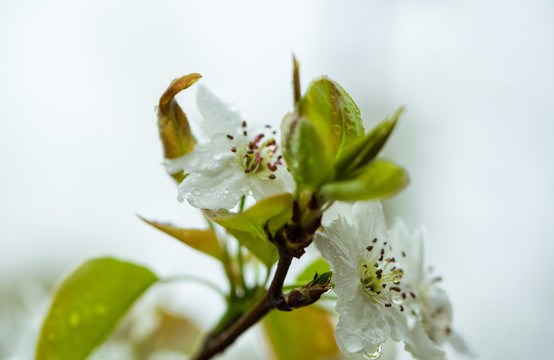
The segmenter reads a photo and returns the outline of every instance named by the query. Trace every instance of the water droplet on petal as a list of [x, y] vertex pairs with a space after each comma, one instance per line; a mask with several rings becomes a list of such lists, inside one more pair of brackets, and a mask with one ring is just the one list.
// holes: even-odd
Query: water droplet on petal
[[400, 282], [400, 278], [396, 276], [393, 278], [393, 283], [395, 284], [399, 284]]
[[401, 295], [392, 295], [391, 297], [391, 301], [395, 304], [402, 304], [403, 302], [403, 297], [402, 299]]
[[379, 344], [376, 350], [372, 353], [363, 352], [363, 354], [364, 358], [369, 359], [376, 359], [380, 357], [382, 352], [382, 344]]
[[73, 329], [75, 329], [79, 327], [81, 325], [82, 321], [80, 314], [76, 311], [71, 311], [68, 316], [67, 319], [68, 326]]

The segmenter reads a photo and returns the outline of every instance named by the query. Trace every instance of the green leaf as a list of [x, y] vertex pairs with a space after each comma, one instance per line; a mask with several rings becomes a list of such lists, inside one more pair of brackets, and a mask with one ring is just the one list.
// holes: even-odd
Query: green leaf
[[222, 253], [221, 246], [214, 230], [210, 229], [201, 230], [195, 229], [184, 229], [176, 227], [170, 224], [162, 224], [154, 221], [150, 221], [139, 216], [144, 221], [159, 230], [164, 232], [191, 247], [215, 258], [222, 261]]
[[305, 268], [302, 272], [297, 278], [297, 283], [306, 283], [310, 281], [314, 278], [315, 273], [322, 274], [331, 271], [328, 263], [320, 257], [313, 262]]
[[221, 210], [215, 211], [204, 209], [204, 213], [213, 221], [222, 226], [239, 240], [239, 242], [268, 266], [272, 265], [278, 258], [277, 251], [274, 245], [269, 242], [264, 229], [266, 224], [272, 234], [283, 226], [289, 221], [292, 215], [292, 210], [293, 196], [289, 193], [285, 193], [262, 199], [253, 206], [245, 211], [240, 213], [231, 213], [225, 210]]
[[358, 175], [351, 179], [328, 183], [322, 187], [320, 193], [323, 198], [327, 200], [334, 200], [351, 201], [377, 199], [393, 195], [408, 184], [409, 180], [408, 174], [404, 169], [393, 163], [383, 160], [375, 160], [367, 166], [359, 170]]
[[391, 118], [388, 118], [381, 122], [366, 135], [358, 140], [338, 157], [335, 163], [335, 170], [337, 175], [337, 179], [343, 179], [347, 178], [358, 169], [366, 165], [376, 157], [385, 144], [396, 125], [397, 121], [404, 109], [400, 107]]
[[339, 156], [346, 147], [359, 137], [364, 135], [364, 128], [359, 109], [347, 92], [336, 82], [326, 77], [323, 77], [312, 82], [309, 87], [306, 93], [298, 104], [298, 113], [302, 116], [306, 116], [313, 125], [317, 128], [330, 152], [333, 159]]
[[263, 319], [263, 327], [269, 339], [273, 352], [277, 360], [286, 360], [327, 359], [331, 358], [339, 352], [334, 337], [334, 327], [328, 314], [322, 309], [316, 306], [308, 306], [306, 307], [288, 312], [272, 311]]
[[290, 171], [296, 183], [296, 189], [298, 193], [303, 190], [316, 191], [321, 185], [334, 179], [334, 174], [333, 157], [329, 151], [329, 147], [319, 133], [315, 126], [305, 117], [297, 117], [294, 115], [290, 115], [284, 119], [282, 128], [283, 138], [283, 155]]
[[40, 335], [35, 360], [74, 360], [85, 359], [97, 345], [101, 343], [113, 329], [117, 322], [139, 296], [159, 279], [151, 271], [144, 267], [111, 258], [98, 258], [86, 262], [64, 280], [55, 292], [53, 302], [42, 327]]

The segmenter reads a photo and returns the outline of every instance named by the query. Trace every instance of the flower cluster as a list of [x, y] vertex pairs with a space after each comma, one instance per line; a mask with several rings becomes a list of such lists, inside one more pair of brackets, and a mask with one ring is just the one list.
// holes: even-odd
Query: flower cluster
[[328, 261], [334, 273], [333, 279], [338, 300], [336, 307], [340, 317], [335, 334], [340, 350], [345, 353], [374, 353], [389, 337], [396, 341], [403, 341], [407, 350], [417, 359], [445, 359], [445, 353], [441, 346], [444, 342], [450, 342], [456, 350], [467, 354], [471, 353], [461, 338], [452, 328], [452, 307], [444, 291], [435, 285], [439, 278], [431, 278], [423, 269], [422, 242], [422, 230], [409, 233], [402, 221], [396, 221], [391, 228], [387, 228], [380, 202], [361, 202], [353, 205], [348, 219], [340, 215], [316, 235], [315, 243], [323, 258]]
[[283, 163], [275, 137], [277, 132], [267, 125], [260, 132], [251, 132], [239, 113], [213, 95], [207, 88], [200, 86], [197, 93], [197, 106], [203, 118], [201, 125], [205, 138], [189, 153], [166, 162], [166, 167], [169, 173], [183, 171], [186, 176], [179, 187], [178, 197], [179, 201], [187, 200], [193, 207], [205, 209], [232, 209], [243, 196], [253, 196], [256, 200], [276, 194], [293, 191], [294, 187], [291, 177]]

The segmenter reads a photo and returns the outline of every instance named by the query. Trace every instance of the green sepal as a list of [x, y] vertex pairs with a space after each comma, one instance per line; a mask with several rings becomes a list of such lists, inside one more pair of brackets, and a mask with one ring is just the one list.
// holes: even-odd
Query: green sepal
[[330, 266], [323, 258], [319, 257], [305, 268], [298, 276], [295, 283], [306, 283], [313, 280], [315, 274], [322, 274], [330, 271]]
[[35, 360], [76, 360], [85, 359], [92, 351], [98, 345], [107, 337], [122, 316], [130, 307], [158, 278], [147, 268], [127, 262], [111, 258], [100, 258], [87, 261], [65, 279], [54, 292], [53, 301], [42, 327], [37, 347]]
[[313, 124], [321, 135], [333, 159], [337, 158], [351, 143], [364, 134], [364, 130], [363, 123], [359, 109], [347, 92], [337, 83], [327, 77], [321, 77], [310, 84], [305, 94], [297, 105], [297, 111], [300, 116], [304, 116], [308, 118], [311, 124]]
[[331, 280], [333, 274], [330, 270], [326, 272], [320, 273], [316, 273], [316, 275], [312, 281], [312, 286], [321, 285], [325, 285], [330, 284], [330, 278]]
[[399, 108], [391, 118], [387, 118], [376, 126], [367, 134], [359, 139], [339, 156], [335, 163], [336, 180], [349, 178], [356, 170], [366, 165], [373, 160], [382, 149], [396, 125], [397, 121], [404, 108]]
[[392, 195], [398, 192], [408, 184], [409, 180], [407, 172], [401, 167], [393, 163], [379, 159], [373, 161], [368, 165], [363, 168], [358, 170], [356, 176], [350, 179], [325, 184], [320, 191], [322, 198], [328, 201], [336, 200], [345, 201], [352, 201], [376, 199], [387, 197]]
[[184, 229], [176, 227], [170, 224], [164, 224], [157, 222], [148, 220], [140, 216], [139, 217], [140, 219], [159, 230], [171, 236], [185, 244], [197, 250], [213, 257], [218, 260], [222, 261], [222, 249], [214, 229], [206, 229], [202, 230], [198, 229]]
[[268, 241], [266, 234], [266, 227], [273, 234], [290, 220], [292, 213], [293, 195], [289, 193], [285, 193], [261, 199], [255, 205], [240, 213], [231, 213], [225, 210], [214, 211], [205, 209], [203, 210], [205, 214], [209, 219], [222, 226], [234, 236], [244, 246], [265, 264], [270, 266], [277, 261], [278, 256], [276, 247]]
[[296, 190], [298, 194], [303, 190], [307, 190], [314, 193], [321, 185], [334, 179], [334, 175], [333, 158], [326, 143], [315, 126], [305, 117], [299, 117], [295, 114], [289, 114], [283, 121], [282, 128], [283, 140], [283, 154], [289, 170], [296, 183]]

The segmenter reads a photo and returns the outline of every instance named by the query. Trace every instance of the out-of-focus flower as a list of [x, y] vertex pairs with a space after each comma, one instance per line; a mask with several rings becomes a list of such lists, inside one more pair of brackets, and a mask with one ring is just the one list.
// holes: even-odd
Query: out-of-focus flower
[[383, 212], [380, 202], [364, 202], [353, 205], [351, 219], [347, 220], [340, 216], [318, 233], [314, 241], [323, 258], [329, 263], [334, 275], [335, 291], [338, 297], [336, 308], [339, 314], [339, 322], [336, 329], [335, 336], [340, 350], [345, 354], [360, 353], [372, 354], [376, 352], [389, 336], [396, 341], [403, 340], [408, 331], [407, 320], [407, 310], [402, 304], [402, 298], [407, 296], [400, 283], [404, 273], [397, 263], [396, 256], [388, 236]]
[[407, 300], [413, 303], [416, 317], [414, 324], [405, 340], [407, 350], [415, 357], [420, 359], [439, 360], [447, 358], [442, 345], [447, 342], [451, 344], [454, 349], [461, 353], [472, 356], [472, 352], [462, 338], [452, 327], [452, 306], [444, 290], [435, 285], [440, 281], [440, 277], [432, 276], [430, 269], [425, 269], [423, 245], [424, 231], [420, 228], [410, 232], [402, 220], [397, 219], [390, 231], [390, 238], [403, 249], [404, 255], [408, 254], [403, 264], [406, 274], [403, 281], [413, 294], [417, 294], [417, 298]]
[[193, 207], [208, 209], [232, 209], [244, 195], [251, 195], [257, 200], [272, 195], [295, 190], [291, 176], [283, 165], [281, 156], [275, 138], [275, 133], [268, 125], [261, 133], [250, 134], [246, 122], [241, 119], [238, 112], [220, 100], [204, 87], [198, 87], [197, 105], [203, 118], [201, 127], [207, 139], [197, 144], [191, 152], [179, 158], [167, 161], [166, 166], [169, 174], [182, 170], [186, 176], [179, 186], [178, 201], [187, 200]]

